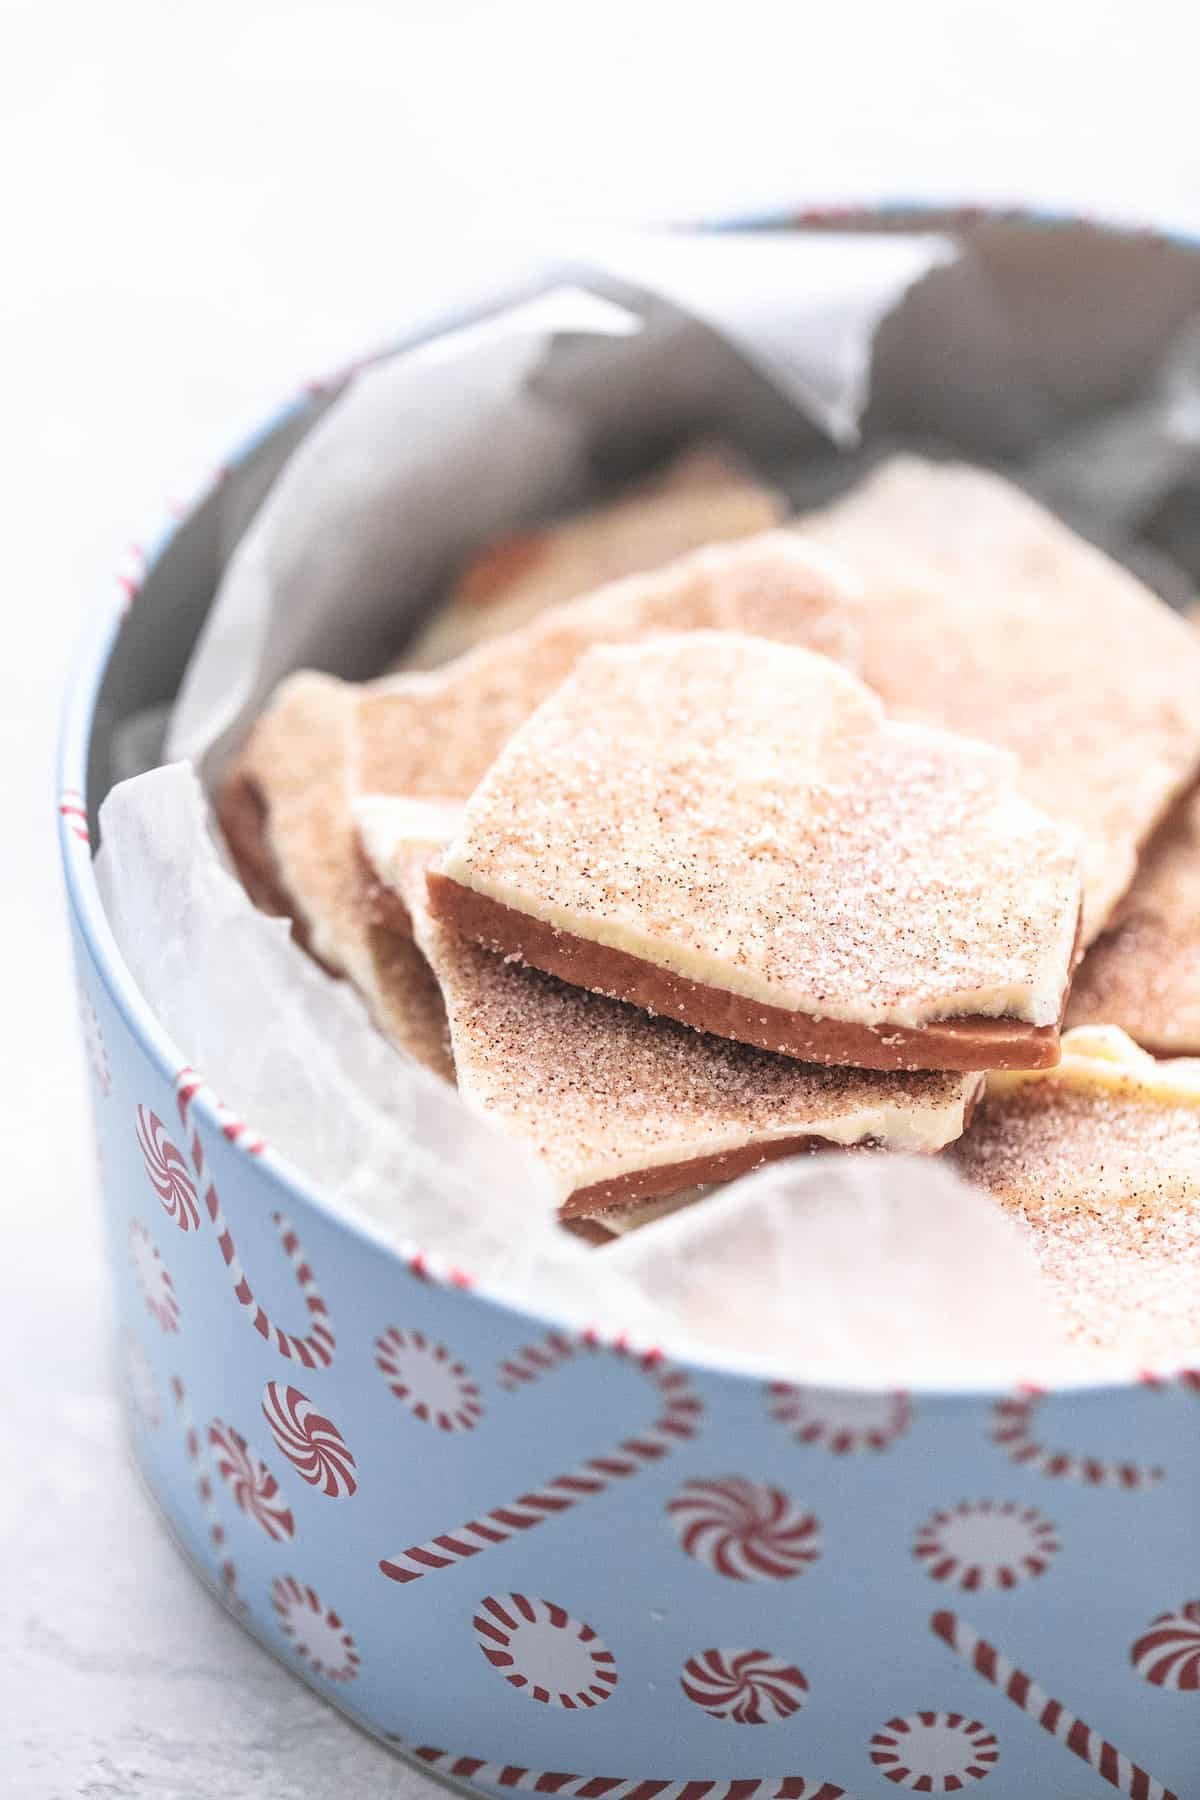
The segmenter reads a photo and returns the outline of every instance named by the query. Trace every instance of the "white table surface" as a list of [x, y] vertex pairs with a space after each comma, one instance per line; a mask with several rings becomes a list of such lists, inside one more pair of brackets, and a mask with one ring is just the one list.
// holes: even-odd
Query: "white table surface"
[[161, 1530], [128, 1462], [109, 1376], [107, 1307], [87, 1118], [54, 856], [51, 751], [65, 655], [101, 578], [146, 507], [309, 370], [331, 364], [500, 253], [496, 245], [612, 220], [765, 208], [808, 194], [1026, 195], [1200, 220], [1200, 143], [1194, 130], [1200, 26], [1175, 0], [1064, 0], [1027, 10], [1003, 0], [916, 0], [908, 6], [640, 5], [330, 3], [0, 0], [0, 470], [9, 680], [0, 718], [5, 1029], [0, 1034], [0, 1788], [4, 1800], [318, 1800], [415, 1794], [427, 1785], [336, 1717], [236, 1629], [194, 1581]]

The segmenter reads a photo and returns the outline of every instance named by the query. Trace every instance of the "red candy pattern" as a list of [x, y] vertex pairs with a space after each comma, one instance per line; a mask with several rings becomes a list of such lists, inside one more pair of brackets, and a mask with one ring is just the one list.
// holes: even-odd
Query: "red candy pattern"
[[808, 1693], [808, 1682], [799, 1668], [761, 1649], [713, 1649], [697, 1653], [685, 1662], [679, 1683], [686, 1697], [713, 1717], [741, 1724], [766, 1724], [785, 1719], [800, 1709]]
[[820, 1526], [814, 1515], [801, 1509], [779, 1488], [754, 1483], [737, 1475], [717, 1479], [688, 1481], [667, 1504], [667, 1515], [685, 1552], [720, 1575], [739, 1581], [783, 1580], [803, 1574], [820, 1557], [822, 1545]]

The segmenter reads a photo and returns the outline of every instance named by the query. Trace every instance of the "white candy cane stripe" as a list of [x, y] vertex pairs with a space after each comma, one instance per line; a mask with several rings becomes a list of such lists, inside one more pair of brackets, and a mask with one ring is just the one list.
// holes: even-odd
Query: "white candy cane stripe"
[[355, 1459], [337, 1427], [298, 1389], [272, 1381], [267, 1383], [262, 1403], [262, 1412], [276, 1444], [306, 1482], [329, 1497], [351, 1497], [357, 1488]]
[[169, 1218], [185, 1233], [199, 1228], [200, 1220], [196, 1191], [181, 1153], [168, 1137], [161, 1119], [145, 1105], [137, 1105], [135, 1130], [147, 1177]]
[[81, 842], [86, 846], [90, 846], [90, 835], [87, 812], [83, 800], [83, 796], [76, 790], [70, 789], [62, 791], [58, 805], [58, 812], [65, 822], [66, 828]]
[[238, 1507], [260, 1526], [269, 1538], [276, 1542], [293, 1539], [295, 1532], [294, 1515], [281, 1495], [277, 1478], [250, 1448], [245, 1438], [231, 1426], [215, 1419], [208, 1426], [208, 1442], [214, 1454], [217, 1471], [229, 1488]]
[[536, 1343], [522, 1348], [500, 1364], [497, 1377], [500, 1388], [507, 1392], [514, 1392], [545, 1375], [575, 1354], [576, 1344], [563, 1333], [552, 1331]]
[[767, 1385], [768, 1414], [801, 1444], [820, 1446], [837, 1455], [883, 1451], [910, 1428], [913, 1407], [907, 1394], [901, 1391], [881, 1393], [799, 1387], [776, 1381]]
[[376, 1341], [376, 1365], [388, 1382], [389, 1390], [421, 1420], [445, 1431], [472, 1430], [484, 1413], [479, 1389], [466, 1366], [444, 1344], [430, 1339], [420, 1329], [390, 1326]]
[[326, 1367], [331, 1363], [336, 1346], [336, 1338], [324, 1303], [295, 1231], [281, 1213], [273, 1213], [272, 1220], [280, 1234], [282, 1248], [290, 1261], [312, 1322], [310, 1332], [305, 1335], [294, 1334], [273, 1323], [254, 1295], [238, 1257], [214, 1187], [210, 1183], [204, 1197], [234, 1293], [258, 1334], [284, 1357], [298, 1362], [307, 1369]]
[[[309, 1369], [330, 1365], [336, 1346], [336, 1336], [325, 1304], [298, 1237], [286, 1218], [276, 1211], [272, 1216], [313, 1324], [306, 1335], [294, 1334], [274, 1324], [256, 1298], [240, 1262], [212, 1180], [203, 1195], [205, 1208], [217, 1235], [218, 1244], [235, 1295], [257, 1332], [283, 1356]], [[177, 1105], [185, 1130], [189, 1131], [192, 1163], [198, 1182], [204, 1179], [205, 1162], [202, 1143], [192, 1115], [193, 1104], [204, 1083], [192, 1068], [183, 1068], [176, 1077]], [[264, 1147], [262, 1140], [248, 1135], [242, 1146], [251, 1154], [259, 1154]], [[221, 1128], [232, 1141], [240, 1141], [225, 1123]]]
[[360, 1661], [354, 1639], [334, 1610], [325, 1606], [315, 1591], [292, 1576], [276, 1578], [271, 1587], [271, 1599], [282, 1633], [291, 1640], [295, 1655], [324, 1679], [335, 1682], [347, 1682], [357, 1677]]
[[1182, 1604], [1176, 1611], [1158, 1615], [1132, 1646], [1131, 1659], [1136, 1670], [1148, 1683], [1174, 1691], [1200, 1692], [1200, 1599]]
[[472, 1622], [482, 1654], [505, 1680], [533, 1700], [570, 1710], [591, 1709], [609, 1698], [618, 1681], [615, 1658], [590, 1625], [573, 1618], [557, 1603], [514, 1593], [484, 1598]]
[[808, 1694], [808, 1682], [801, 1669], [761, 1649], [738, 1648], [730, 1649], [708, 1648], [685, 1661], [679, 1682], [686, 1697], [712, 1717], [742, 1724], [768, 1724], [789, 1717], [802, 1707]]
[[164, 1333], [170, 1334], [179, 1331], [180, 1309], [172, 1281], [147, 1228], [135, 1219], [130, 1225], [129, 1249], [134, 1273], [148, 1309]]
[[1176, 1796], [1054, 1699], [1050, 1698], [1035, 1682], [950, 1611], [934, 1612], [930, 1621], [933, 1632], [978, 1673], [1118, 1791], [1133, 1800], [1178, 1800]]
[[[181, 1122], [190, 1136], [190, 1152], [197, 1179], [204, 1180], [205, 1161], [203, 1145], [192, 1117], [193, 1103], [205, 1085], [195, 1070], [185, 1065], [176, 1075], [176, 1100]], [[265, 1140], [251, 1129], [240, 1117], [210, 1092], [209, 1097], [224, 1137], [253, 1157], [262, 1155], [267, 1148]]]
[[992, 1440], [1016, 1463], [1053, 1478], [1064, 1478], [1090, 1485], [1135, 1490], [1144, 1489], [1161, 1481], [1164, 1471], [1160, 1466], [1138, 1464], [1123, 1460], [1105, 1459], [1047, 1448], [1034, 1435], [1035, 1414], [1043, 1396], [1029, 1394], [1002, 1399], [993, 1406]]
[[965, 1591], [1013, 1588], [1024, 1580], [1044, 1574], [1060, 1547], [1056, 1528], [1035, 1509], [1012, 1502], [982, 1501], [960, 1503], [954, 1508], [936, 1510], [917, 1532], [913, 1548], [915, 1557], [932, 1579], [952, 1582]]
[[665, 1366], [656, 1352], [638, 1356], [635, 1363], [655, 1386], [661, 1409], [647, 1430], [637, 1436], [622, 1440], [612, 1451], [596, 1457], [456, 1529], [381, 1560], [379, 1569], [389, 1578], [403, 1584], [456, 1565], [571, 1508], [590, 1497], [656, 1463], [695, 1434], [703, 1407], [683, 1373]]
[[849, 1791], [835, 1784], [797, 1776], [677, 1779], [591, 1775], [528, 1769], [518, 1765], [497, 1765], [462, 1753], [411, 1744], [397, 1733], [386, 1733], [388, 1740], [441, 1775], [496, 1789], [564, 1796], [569, 1800], [856, 1800]]
[[202, 1439], [194, 1426], [185, 1390], [180, 1377], [173, 1376], [170, 1385], [176, 1408], [177, 1421], [182, 1432], [187, 1453], [195, 1473], [196, 1489], [217, 1563], [224, 1596], [230, 1604], [240, 1608], [243, 1604], [238, 1593], [235, 1565], [227, 1553], [225, 1532], [215, 1507], [213, 1489]]

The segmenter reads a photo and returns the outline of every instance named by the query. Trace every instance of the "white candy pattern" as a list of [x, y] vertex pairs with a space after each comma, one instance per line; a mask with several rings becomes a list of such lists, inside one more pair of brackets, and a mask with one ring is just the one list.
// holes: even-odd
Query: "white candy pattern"
[[802, 1707], [808, 1692], [808, 1682], [799, 1668], [761, 1649], [712, 1649], [697, 1653], [685, 1662], [679, 1682], [686, 1697], [713, 1717], [741, 1724], [769, 1724], [791, 1716]]
[[88, 1062], [99, 1093], [104, 1099], [110, 1095], [112, 1088], [112, 1075], [107, 1050], [98, 1018], [87, 993], [80, 984], [78, 991], [78, 1009], [81, 1030]]
[[609, 1698], [618, 1681], [614, 1656], [590, 1625], [574, 1619], [557, 1603], [514, 1593], [484, 1598], [472, 1623], [484, 1658], [511, 1684], [531, 1699], [572, 1711], [592, 1708]]
[[133, 1416], [145, 1426], [154, 1429], [162, 1422], [162, 1409], [158, 1388], [148, 1356], [140, 1341], [127, 1327], [122, 1336], [122, 1366], [126, 1391]]
[[164, 1333], [170, 1334], [179, 1331], [180, 1309], [171, 1278], [146, 1227], [137, 1220], [130, 1223], [129, 1249], [134, 1275], [142, 1292], [147, 1308]]
[[168, 1137], [161, 1119], [145, 1106], [138, 1105], [136, 1115], [136, 1133], [147, 1176], [167, 1215], [185, 1233], [199, 1228], [200, 1219], [196, 1191], [182, 1154]]
[[967, 1593], [990, 1589], [1011, 1589], [1026, 1580], [1044, 1574], [1060, 1547], [1056, 1527], [1035, 1509], [1010, 1501], [961, 1502], [953, 1508], [935, 1511], [915, 1535], [914, 1555], [932, 1579], [951, 1582]]
[[1000, 1757], [996, 1736], [982, 1723], [955, 1712], [923, 1711], [889, 1721], [871, 1738], [871, 1760], [886, 1778], [899, 1786], [924, 1793], [952, 1793], [983, 1780], [995, 1767]]
[[665, 1511], [685, 1553], [723, 1576], [740, 1581], [783, 1580], [803, 1574], [822, 1554], [821, 1529], [815, 1516], [796, 1505], [781, 1489], [731, 1475], [719, 1478], [688, 1480], [668, 1503]]
[[1142, 1490], [1161, 1481], [1164, 1469], [1156, 1465], [1143, 1465], [1120, 1459], [1102, 1459], [1092, 1455], [1048, 1448], [1040, 1442], [1034, 1431], [1037, 1410], [1043, 1396], [1034, 1392], [998, 1400], [993, 1409], [992, 1439], [1016, 1463], [1052, 1478], [1068, 1479], [1089, 1485]]
[[239, 1612], [245, 1608], [238, 1591], [236, 1567], [227, 1550], [225, 1529], [218, 1515], [203, 1440], [194, 1425], [189, 1402], [181, 1379], [176, 1375], [171, 1378], [171, 1391], [175, 1404], [177, 1420], [193, 1470], [197, 1494], [213, 1550], [221, 1583], [220, 1594], [227, 1605]]
[[1200, 1692], [1200, 1599], [1182, 1604], [1176, 1611], [1159, 1614], [1132, 1646], [1131, 1659], [1137, 1672], [1149, 1683], [1170, 1690], [1194, 1693]]
[[819, 1446], [836, 1455], [859, 1454], [882, 1451], [909, 1430], [912, 1419], [912, 1403], [904, 1392], [880, 1393], [800, 1387], [776, 1381], [767, 1385], [768, 1414], [801, 1444]]
[[290, 1640], [295, 1654], [314, 1673], [331, 1682], [347, 1682], [357, 1677], [360, 1661], [354, 1640], [337, 1613], [324, 1605], [315, 1591], [292, 1576], [276, 1578], [271, 1587], [271, 1599], [282, 1634]]
[[295, 1528], [293, 1513], [280, 1492], [278, 1481], [270, 1470], [251, 1450], [245, 1438], [231, 1426], [214, 1419], [208, 1427], [208, 1439], [218, 1473], [229, 1488], [238, 1507], [261, 1528], [272, 1541], [285, 1541], [294, 1538]]
[[331, 1498], [348, 1498], [355, 1493], [357, 1486], [355, 1459], [338, 1428], [302, 1393], [294, 1387], [271, 1381], [266, 1384], [262, 1404], [262, 1412], [275, 1443], [306, 1483]]
[[390, 1326], [376, 1339], [376, 1365], [386, 1379], [391, 1393], [410, 1409], [416, 1418], [446, 1432], [472, 1430], [484, 1413], [480, 1391], [465, 1364], [441, 1343], [430, 1340], [419, 1329]]

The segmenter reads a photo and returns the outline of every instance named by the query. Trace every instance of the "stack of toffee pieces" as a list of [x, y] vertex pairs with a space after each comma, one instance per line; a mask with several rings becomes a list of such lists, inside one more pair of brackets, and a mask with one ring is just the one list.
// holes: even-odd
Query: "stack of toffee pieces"
[[381, 1031], [543, 1159], [571, 1229], [601, 1244], [768, 1160], [810, 1150], [945, 1155], [1027, 1229], [1069, 1335], [1082, 1344], [1156, 1357], [1200, 1339], [1200, 1060], [1200, 1017], [1200, 631], [1000, 477], [970, 467], [896, 458], [831, 507], [798, 520], [732, 456], [704, 447], [618, 501], [489, 547], [465, 572], [398, 672], [360, 686], [305, 672], [282, 683], [225, 778], [219, 815], [244, 884], [257, 905], [288, 916], [308, 952], [359, 989]]

